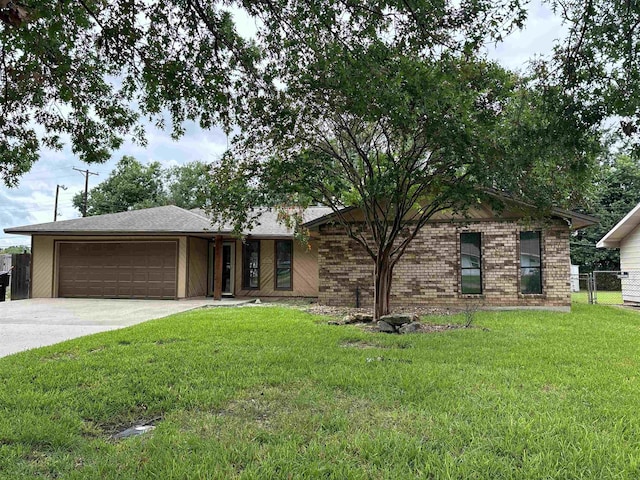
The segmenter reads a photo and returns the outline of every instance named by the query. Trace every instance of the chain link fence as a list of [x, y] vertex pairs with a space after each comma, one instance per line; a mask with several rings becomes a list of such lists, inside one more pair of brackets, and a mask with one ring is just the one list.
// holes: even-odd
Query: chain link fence
[[571, 279], [572, 301], [578, 303], [586, 303], [608, 305], [636, 304], [640, 306], [640, 271], [595, 271], [588, 274], [571, 275]]
[[572, 301], [576, 303], [593, 303], [593, 293], [592, 274], [572, 274], [570, 280], [572, 296]]

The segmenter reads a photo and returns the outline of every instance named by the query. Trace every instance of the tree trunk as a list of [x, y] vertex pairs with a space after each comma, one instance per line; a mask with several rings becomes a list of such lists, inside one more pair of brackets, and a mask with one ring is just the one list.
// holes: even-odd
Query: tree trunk
[[374, 321], [377, 321], [382, 315], [386, 315], [390, 313], [390, 296], [393, 267], [388, 257], [382, 256], [376, 260], [374, 278]]

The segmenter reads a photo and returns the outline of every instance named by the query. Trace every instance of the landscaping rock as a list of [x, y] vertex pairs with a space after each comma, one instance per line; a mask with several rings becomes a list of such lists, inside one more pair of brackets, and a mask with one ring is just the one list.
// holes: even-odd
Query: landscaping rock
[[380, 321], [383, 321], [391, 325], [399, 326], [413, 322], [417, 321], [418, 319], [417, 315], [413, 314], [391, 314], [385, 315], [380, 317]]
[[328, 325], [332, 325], [337, 326], [341, 325], [341, 323], [337, 321], [328, 321]]
[[399, 328], [398, 332], [401, 334], [414, 333], [420, 330], [422, 325], [418, 322], [413, 322], [411, 323], [405, 324]]
[[346, 324], [365, 323], [369, 323], [373, 321], [373, 315], [364, 313], [355, 313], [347, 315], [343, 318], [343, 323]]
[[343, 324], [353, 324], [358, 322], [355, 315], [353, 314], [349, 314], [344, 317], [342, 321]]
[[355, 313], [354, 315], [359, 322], [366, 323], [371, 323], [373, 320], [373, 316], [372, 314], [364, 313]]
[[396, 330], [394, 326], [382, 320], [377, 322], [377, 325], [380, 331], [380, 332], [389, 333], [396, 333]]

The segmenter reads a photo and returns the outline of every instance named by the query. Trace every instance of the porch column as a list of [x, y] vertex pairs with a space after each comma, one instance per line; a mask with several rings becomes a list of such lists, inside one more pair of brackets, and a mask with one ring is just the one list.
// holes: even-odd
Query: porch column
[[222, 297], [222, 286], [223, 264], [223, 240], [222, 236], [218, 235], [215, 239], [215, 262], [214, 281], [213, 290], [214, 300], [220, 300]]

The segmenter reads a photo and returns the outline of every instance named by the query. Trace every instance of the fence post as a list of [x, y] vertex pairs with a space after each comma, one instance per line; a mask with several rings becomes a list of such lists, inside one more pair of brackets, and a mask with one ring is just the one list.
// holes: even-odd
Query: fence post
[[593, 272], [589, 273], [588, 280], [588, 290], [589, 304], [593, 304], [597, 303], [596, 294], [596, 289], [595, 276]]

